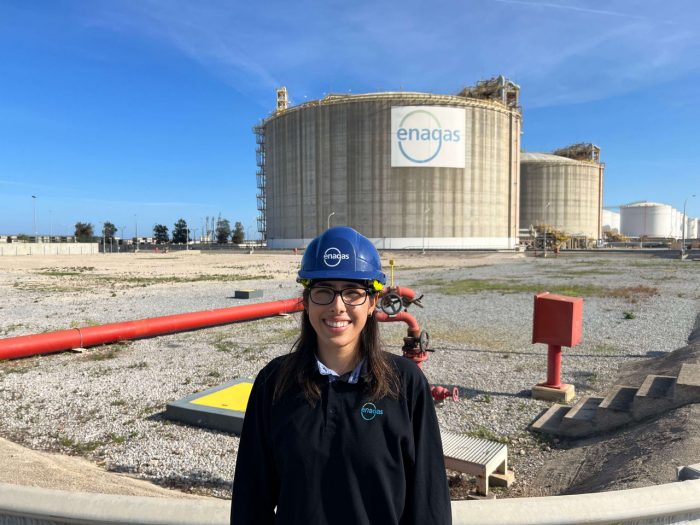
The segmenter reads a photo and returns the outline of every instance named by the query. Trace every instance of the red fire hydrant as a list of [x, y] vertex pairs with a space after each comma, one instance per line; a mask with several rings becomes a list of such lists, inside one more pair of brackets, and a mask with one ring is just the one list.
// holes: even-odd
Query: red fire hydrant
[[583, 298], [571, 297], [543, 292], [534, 297], [533, 332], [532, 343], [544, 343], [548, 345], [548, 354], [547, 377], [546, 382], [536, 385], [532, 390], [533, 398], [546, 400], [567, 402], [574, 398], [575, 392], [573, 385], [561, 384], [561, 370], [562, 346], [572, 347], [578, 345], [581, 340], [583, 317]]

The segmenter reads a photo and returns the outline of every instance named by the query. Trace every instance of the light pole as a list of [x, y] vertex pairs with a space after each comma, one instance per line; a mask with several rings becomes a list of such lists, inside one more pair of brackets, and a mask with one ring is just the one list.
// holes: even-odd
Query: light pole
[[335, 215], [335, 212], [333, 211], [328, 215], [327, 220], [327, 229], [330, 229], [330, 221], [332, 216]]
[[[686, 225], [687, 221], [686, 212], [686, 207], [689, 196], [688, 198], [687, 196], [684, 202], [683, 213], [682, 234], [681, 255], [681, 259], [683, 258], [685, 247]], [[693, 198], [697, 196], [693, 193], [690, 197]]]
[[545, 206], [544, 205], [543, 217], [544, 215], [543, 224], [544, 237], [543, 248], [543, 257], [546, 258], [547, 250], [547, 212], [549, 205], [550, 207], [551, 202], [547, 202]]
[[36, 201], [37, 197], [34, 195], [32, 195], [33, 203], [33, 222], [35, 238], [35, 242], [38, 242], [38, 236], [36, 218]]
[[105, 222], [100, 222], [101, 226], [102, 224], [103, 250], [103, 254], [106, 254], [106, 233]]
[[186, 223], [186, 251], [189, 250], [189, 227]]
[[135, 214], [134, 213], [135, 233], [134, 239], [135, 245], [135, 253], [138, 252], [138, 238], [137, 219], [137, 215]]
[[425, 243], [426, 231], [427, 215], [431, 210], [429, 207], [425, 209], [423, 216], [423, 234], [422, 251], [423, 256], [425, 253]]
[[52, 228], [52, 210], [49, 210], [50, 226], [50, 234], [49, 241], [51, 244], [53, 235]]

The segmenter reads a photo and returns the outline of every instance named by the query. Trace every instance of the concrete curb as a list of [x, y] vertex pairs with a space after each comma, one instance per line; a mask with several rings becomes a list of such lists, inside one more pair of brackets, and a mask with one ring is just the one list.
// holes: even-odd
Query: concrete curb
[[582, 525], [627, 524], [643, 525], [660, 524], [682, 524], [700, 522], [700, 480], [694, 480], [619, 491], [563, 496], [477, 501], [461, 501], [452, 503], [454, 525]]
[[5, 484], [0, 484], [0, 525], [52, 525], [56, 524], [105, 525], [135, 524], [152, 525], [228, 525], [230, 518], [230, 501], [222, 500], [195, 500], [113, 495], [79, 492], [72, 492], [34, 487]]
[[[554, 525], [655, 524], [690, 523], [700, 519], [700, 479], [641, 488], [611, 492], [565, 496], [476, 501], [459, 501], [452, 504], [454, 525]], [[114, 525], [131, 524], [154, 525], [229, 525], [230, 502], [223, 500], [202, 501], [130, 496], [119, 496], [78, 492], [70, 492], [14, 485], [0, 484], [0, 525]]]

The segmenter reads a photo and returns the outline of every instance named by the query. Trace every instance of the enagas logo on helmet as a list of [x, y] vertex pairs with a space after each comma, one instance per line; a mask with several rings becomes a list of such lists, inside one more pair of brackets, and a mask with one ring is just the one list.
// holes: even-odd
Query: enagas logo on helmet
[[329, 247], [324, 253], [323, 258], [324, 264], [329, 267], [335, 267], [339, 265], [341, 261], [349, 259], [349, 255], [341, 252], [338, 248], [333, 247]]

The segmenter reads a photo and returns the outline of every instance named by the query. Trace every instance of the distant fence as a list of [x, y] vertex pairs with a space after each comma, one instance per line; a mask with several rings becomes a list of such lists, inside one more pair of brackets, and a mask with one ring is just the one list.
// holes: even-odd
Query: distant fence
[[[648, 525], [696, 523], [700, 518], [700, 480], [694, 480], [620, 491], [563, 496], [472, 501], [456, 501], [452, 503], [453, 525], [582, 525], [625, 524]], [[159, 525], [229, 525], [230, 501], [213, 499], [203, 500], [123, 496], [70, 492], [4, 484], [0, 484], [0, 525], [120, 525], [124, 524]]]
[[93, 254], [99, 253], [99, 243], [30, 243], [14, 242], [5, 244], [0, 243], [0, 256], [50, 255], [70, 255]]

